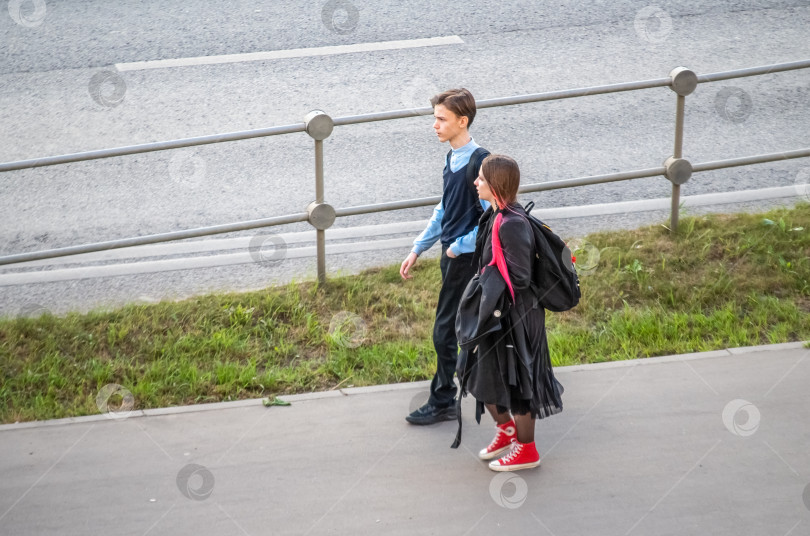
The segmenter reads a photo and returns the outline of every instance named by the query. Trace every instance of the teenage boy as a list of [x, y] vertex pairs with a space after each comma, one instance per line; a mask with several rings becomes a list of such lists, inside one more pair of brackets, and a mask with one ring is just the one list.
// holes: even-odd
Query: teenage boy
[[[442, 277], [433, 333], [433, 342], [437, 357], [437, 370], [430, 387], [430, 397], [425, 404], [407, 416], [406, 420], [413, 424], [424, 425], [457, 418], [455, 404], [456, 386], [453, 380], [458, 354], [458, 346], [455, 330], [455, 321], [460, 299], [469, 281], [476, 273], [472, 262], [479, 218], [489, 206], [488, 202], [479, 199], [474, 183], [482, 161], [489, 153], [479, 148], [468, 132], [476, 113], [475, 99], [467, 89], [450, 89], [431, 98], [435, 120], [433, 127], [440, 142], [450, 142], [451, 150], [447, 156], [443, 174], [443, 192], [441, 201], [435, 208], [427, 228], [415, 239], [413, 249], [401, 265], [400, 273], [403, 280], [412, 278], [409, 272], [420, 254], [440, 240], [442, 247], [440, 266]], [[473, 173], [467, 173], [468, 164], [475, 152]]]

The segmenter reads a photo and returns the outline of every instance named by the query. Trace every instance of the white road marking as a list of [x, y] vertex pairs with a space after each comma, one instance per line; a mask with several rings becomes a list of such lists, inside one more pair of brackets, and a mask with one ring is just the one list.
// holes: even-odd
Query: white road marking
[[128, 71], [163, 68], [232, 63], [252, 61], [258, 61], [353, 53], [392, 50], [458, 44], [465, 43], [459, 36], [451, 36], [357, 44], [258, 52], [249, 53], [183, 58], [122, 63], [114, 64], [118, 71]]
[[[665, 210], [671, 210], [671, 198], [660, 198], [568, 207], [560, 207], [548, 208], [536, 207], [532, 213], [544, 220], [568, 219], [592, 216]], [[801, 196], [795, 186], [784, 186], [750, 190], [700, 194], [689, 196], [683, 196], [681, 200], [684, 206], [688, 208], [703, 206], [711, 206], [797, 197]], [[531, 199], [536, 193], [523, 194], [527, 199]]]
[[[258, 263], [248, 251], [207, 256], [105, 265], [0, 274], [0, 287], [26, 284], [99, 278], [206, 268], [211, 268]], [[413, 237], [407, 237], [345, 244], [326, 244], [326, 255], [342, 254], [401, 248], [406, 255], [413, 242]], [[316, 246], [309, 246], [287, 249], [278, 261], [299, 258], [314, 258], [316, 254]]]
[[[194, 241], [180, 241], [122, 248], [19, 263], [8, 267], [30, 268], [49, 266], [94, 263], [108, 261], [122, 261], [126, 259], [133, 259], [141, 261], [154, 257], [184, 255], [192, 255], [239, 250], [247, 251], [253, 238], [260, 235], [278, 237], [288, 248], [293, 245], [314, 243], [316, 239], [315, 229], [297, 232], [279, 233], [271, 228], [253, 230], [249, 236], [230, 238], [212, 238]], [[362, 242], [378, 236], [410, 233], [411, 240], [424, 230], [429, 220], [414, 221], [351, 227], [345, 228], [334, 227], [326, 231], [326, 241], [351, 240]], [[4, 267], [0, 267], [1, 274]]]

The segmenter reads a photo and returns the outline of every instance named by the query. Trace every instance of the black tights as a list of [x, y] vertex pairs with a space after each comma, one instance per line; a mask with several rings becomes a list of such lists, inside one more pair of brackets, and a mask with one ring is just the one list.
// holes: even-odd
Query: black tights
[[[517, 440], [521, 443], [530, 443], [534, 442], [535, 422], [536, 419], [529, 412], [521, 415], [513, 415], [517, 430]], [[512, 417], [508, 410], [501, 412], [496, 404], [485, 404], [486, 408], [497, 424], [504, 424], [509, 422]]]

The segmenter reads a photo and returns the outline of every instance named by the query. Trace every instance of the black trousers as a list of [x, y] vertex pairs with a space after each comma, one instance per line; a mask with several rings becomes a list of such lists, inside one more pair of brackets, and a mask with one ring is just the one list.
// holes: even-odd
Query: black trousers
[[455, 397], [457, 389], [453, 379], [455, 373], [458, 355], [458, 344], [455, 331], [455, 322], [459, 304], [462, 295], [470, 279], [475, 275], [476, 269], [472, 264], [473, 253], [462, 254], [455, 258], [449, 258], [443, 250], [440, 265], [442, 280], [442, 285], [439, 296], [433, 333], [433, 342], [437, 357], [437, 370], [431, 384], [429, 403], [438, 406], [446, 406], [452, 403]]

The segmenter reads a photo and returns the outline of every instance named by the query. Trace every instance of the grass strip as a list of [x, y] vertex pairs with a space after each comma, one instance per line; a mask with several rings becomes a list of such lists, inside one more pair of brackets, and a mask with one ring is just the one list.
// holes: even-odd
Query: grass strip
[[[345, 387], [431, 379], [435, 368], [431, 334], [440, 281], [438, 260], [419, 260], [412, 280], [401, 281], [397, 265], [332, 279], [324, 285], [306, 281], [249, 293], [207, 295], [179, 302], [127, 306], [116, 311], [0, 320], [0, 420], [4, 423], [94, 414], [100, 411], [99, 393], [114, 393], [106, 403], [110, 410], [129, 403], [124, 390], [105, 387], [115, 383], [131, 393], [135, 408], [140, 409], [290, 394]], [[546, 315], [552, 359], [556, 366], [618, 360], [810, 339], [810, 203], [760, 214], [714, 215], [682, 218], [676, 238], [662, 225], [627, 231], [597, 233], [573, 242], [584, 298], [577, 308], [567, 313]]]

